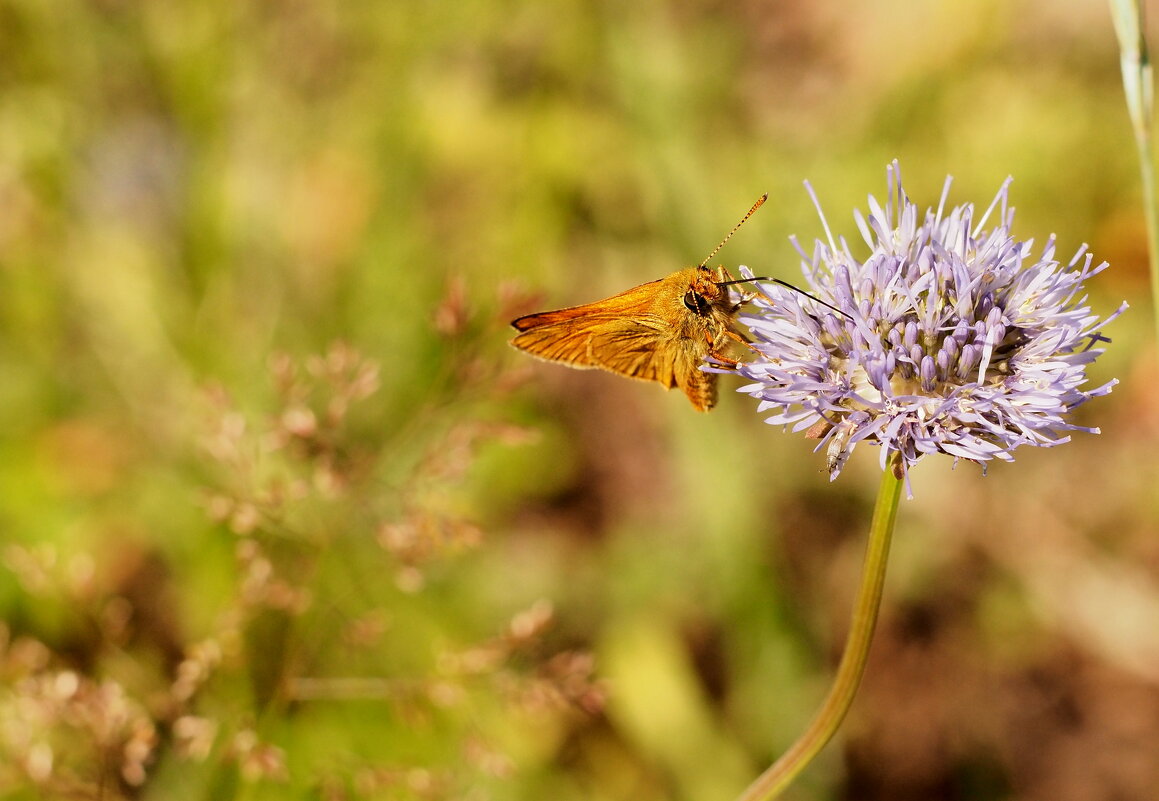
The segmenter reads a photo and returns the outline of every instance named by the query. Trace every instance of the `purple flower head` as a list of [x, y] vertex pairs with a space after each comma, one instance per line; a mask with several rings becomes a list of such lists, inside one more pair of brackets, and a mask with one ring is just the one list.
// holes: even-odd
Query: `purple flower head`
[[[831, 479], [836, 478], [858, 442], [879, 444], [883, 470], [895, 452], [905, 474], [923, 455], [938, 452], [982, 463], [994, 458], [1012, 460], [1011, 452], [1020, 445], [1054, 446], [1069, 440], [1069, 430], [1099, 431], [1067, 423], [1067, 414], [1090, 398], [1109, 393], [1116, 380], [1086, 391], [1085, 367], [1104, 351], [1094, 345], [1108, 340], [1098, 332], [1127, 306], [1102, 321], [1087, 306], [1082, 283], [1108, 266], [1105, 262], [1094, 267], [1084, 245], [1065, 267], [1055, 260], [1053, 235], [1037, 258], [1031, 255], [1032, 243], [1012, 238], [1007, 179], [980, 219], [970, 203], [944, 212], [951, 179], [947, 179], [938, 208], [921, 215], [903, 191], [897, 161], [887, 169], [890, 200], [884, 208], [870, 196], [868, 220], [855, 211], [855, 221], [872, 253], [863, 261], [856, 260], [845, 240], [835, 241], [811, 187], [805, 184], [820, 213], [827, 241], [817, 240], [811, 258], [796, 241], [809, 294], [833, 306], [832, 310], [803, 295], [768, 284], [753, 302], [757, 312], [740, 318], [751, 330], [760, 358], [738, 366], [738, 372], [755, 382], [739, 389], [760, 399], [759, 411], [775, 411], [766, 421], [822, 438]], [[993, 229], [983, 227], [997, 209]]]

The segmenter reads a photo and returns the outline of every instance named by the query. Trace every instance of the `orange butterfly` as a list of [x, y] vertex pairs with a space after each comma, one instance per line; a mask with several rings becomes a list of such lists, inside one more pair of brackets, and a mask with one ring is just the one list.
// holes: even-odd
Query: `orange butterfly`
[[704, 266], [768, 197], [765, 193], [702, 263], [594, 303], [522, 316], [511, 323], [520, 332], [510, 344], [537, 357], [579, 368], [598, 368], [637, 379], [656, 382], [667, 388], [680, 387], [697, 410], [708, 411], [716, 404], [717, 374], [699, 370], [707, 356], [733, 366], [737, 362], [724, 353], [730, 340], [747, 344], [747, 340], [735, 328], [737, 312], [752, 296], [733, 301], [727, 287], [736, 282], [723, 266], [714, 271]]

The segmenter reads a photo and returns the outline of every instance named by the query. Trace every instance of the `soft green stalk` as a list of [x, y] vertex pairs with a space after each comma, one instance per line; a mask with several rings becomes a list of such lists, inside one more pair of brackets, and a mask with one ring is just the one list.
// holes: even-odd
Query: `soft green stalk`
[[805, 732], [775, 763], [751, 784], [737, 801], [767, 801], [778, 796], [823, 748], [836, 732], [850, 707], [864, 671], [880, 605], [888, 556], [900, 494], [902, 481], [895, 477], [891, 465], [884, 473], [873, 515], [860, 586], [854, 607], [851, 626], [843, 655], [830, 691], [823, 705]]
[[1153, 107], [1153, 77], [1146, 40], [1143, 8], [1139, 0], [1110, 0], [1111, 11], [1120, 47], [1121, 70], [1128, 110], [1132, 121], [1140, 165], [1145, 218], [1148, 237], [1152, 295], [1152, 310], [1156, 318], [1157, 333], [1159, 333], [1159, 206], [1157, 202], [1152, 131]]

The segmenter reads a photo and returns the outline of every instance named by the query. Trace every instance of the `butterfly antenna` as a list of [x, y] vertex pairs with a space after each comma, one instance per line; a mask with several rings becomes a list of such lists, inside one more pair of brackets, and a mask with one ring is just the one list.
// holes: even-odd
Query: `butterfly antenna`
[[768, 197], [767, 191], [759, 198], [742, 218], [724, 238], [708, 255], [698, 266], [704, 267], [712, 258], [729, 240], [746, 221], [752, 216], [755, 211], [761, 207]]
[[827, 302], [826, 302], [790, 283], [780, 279], [769, 277], [756, 276], [748, 279], [740, 279], [721, 282], [715, 282], [717, 286], [727, 286], [762, 281], [766, 281], [780, 285], [796, 292], [808, 298], [821, 305], [826, 307], [852, 321], [853, 319], [849, 314]]

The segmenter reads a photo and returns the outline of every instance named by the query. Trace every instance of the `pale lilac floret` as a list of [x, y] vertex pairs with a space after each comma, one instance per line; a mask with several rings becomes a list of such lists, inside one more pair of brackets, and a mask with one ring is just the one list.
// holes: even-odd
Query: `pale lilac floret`
[[883, 469], [896, 452], [904, 472], [924, 455], [937, 452], [983, 463], [992, 459], [1012, 460], [1011, 451], [1022, 445], [1054, 446], [1069, 440], [1069, 431], [1099, 432], [1068, 422], [1069, 413], [1088, 399], [1109, 393], [1116, 380], [1088, 390], [1085, 367], [1100, 354], [1101, 330], [1127, 306], [1102, 319], [1090, 312], [1083, 282], [1105, 269], [1082, 247], [1065, 266], [1056, 261], [1053, 236], [1038, 257], [1032, 256], [1032, 241], [1017, 241], [1010, 232], [1014, 211], [1008, 205], [1009, 178], [979, 219], [970, 203], [944, 211], [951, 181], [947, 179], [939, 206], [922, 217], [903, 191], [897, 162], [888, 168], [889, 202], [883, 207], [870, 197], [868, 219], [855, 211], [856, 224], [872, 253], [860, 262], [844, 239], [835, 240], [810, 186], [826, 235], [808, 255], [797, 242], [808, 293], [835, 308], [827, 308], [803, 294], [768, 284], [754, 300], [755, 313], [742, 315], [761, 357], [738, 366], [738, 372], [754, 382], [740, 389], [759, 399], [759, 411], [772, 411], [767, 422], [822, 437], [831, 477], [835, 479], [858, 442], [879, 444]]

